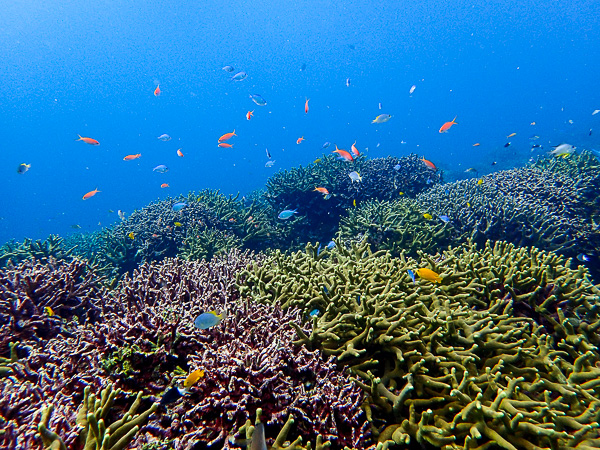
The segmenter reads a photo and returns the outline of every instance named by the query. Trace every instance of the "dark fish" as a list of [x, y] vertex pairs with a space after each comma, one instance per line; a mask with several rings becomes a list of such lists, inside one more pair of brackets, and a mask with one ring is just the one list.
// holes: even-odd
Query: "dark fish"
[[498, 163], [495, 161], [490, 164], [493, 166], [497, 164]]
[[303, 63], [300, 69], [300, 71], [304, 71], [306, 68], [306, 63]]
[[352, 49], [350, 50], [355, 50], [356, 48], [354, 44], [348, 44], [348, 48]]
[[589, 134], [587, 135], [591, 136], [592, 134], [592, 130], [590, 127]]
[[162, 397], [160, 401], [161, 406], [162, 405], [166, 405], [174, 403], [180, 399], [183, 395], [178, 387], [172, 387], [172, 388], [165, 392]]
[[272, 157], [269, 151], [268, 150], [267, 148], [266, 150], [266, 154], [269, 160]]
[[27, 172], [31, 166], [32, 165], [28, 164], [23, 163], [18, 166], [17, 171], [18, 174], [23, 174]]
[[504, 146], [506, 148], [510, 146], [511, 144], [511, 142], [507, 142]]

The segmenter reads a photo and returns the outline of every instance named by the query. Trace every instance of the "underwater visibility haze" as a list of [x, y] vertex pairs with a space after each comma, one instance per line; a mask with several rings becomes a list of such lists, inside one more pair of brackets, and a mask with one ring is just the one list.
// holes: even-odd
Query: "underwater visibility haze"
[[4, 5], [0, 19], [0, 172], [0, 448], [172, 449], [237, 448], [263, 449], [470, 448], [527, 449], [600, 448], [600, 190], [599, 1], [341, 1], [61, 1], [25, 0]]

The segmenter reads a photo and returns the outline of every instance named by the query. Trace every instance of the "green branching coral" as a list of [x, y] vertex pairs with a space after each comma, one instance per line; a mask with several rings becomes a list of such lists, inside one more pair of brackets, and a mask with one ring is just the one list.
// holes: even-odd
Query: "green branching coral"
[[[77, 424], [81, 429], [78, 435], [79, 443], [85, 450], [98, 450], [103, 449], [118, 450], [125, 449], [134, 438], [141, 426], [158, 407], [157, 402], [143, 413], [135, 414], [142, 401], [140, 392], [128, 411], [118, 420], [109, 425], [106, 422], [113, 406], [116, 397], [122, 392], [120, 389], [114, 390], [112, 384], [103, 389], [99, 398], [90, 393], [89, 386], [85, 388], [83, 402], [77, 414]], [[66, 445], [58, 434], [48, 429], [53, 408], [52, 404], [42, 408], [42, 417], [38, 429], [45, 448], [50, 449], [66, 449]]]
[[72, 249], [65, 247], [63, 239], [57, 235], [50, 235], [46, 240], [34, 240], [26, 238], [23, 242], [6, 242], [0, 249], [0, 267], [4, 267], [10, 260], [13, 264], [17, 264], [26, 259], [35, 259], [42, 262], [46, 262], [51, 257], [58, 259], [71, 259]]
[[403, 252], [411, 256], [417, 256], [417, 250], [430, 251], [448, 245], [450, 240], [452, 225], [444, 222], [438, 218], [426, 219], [417, 202], [413, 199], [404, 198], [391, 201], [370, 200], [348, 210], [348, 217], [341, 218], [338, 238], [342, 241], [346, 242], [365, 239], [374, 248], [380, 250], [388, 250], [392, 255], [397, 256]]
[[240, 240], [232, 233], [228, 233], [221, 230], [192, 228], [188, 230], [187, 235], [183, 242], [182, 246], [179, 250], [179, 256], [184, 259], [189, 260], [211, 260], [213, 256], [219, 255], [226, 253], [235, 248], [241, 248], [242, 244]]
[[[421, 255], [419, 262], [403, 256], [394, 259], [386, 252], [372, 253], [365, 244], [318, 254], [315, 246], [307, 246], [307, 251], [286, 256], [276, 252], [260, 267], [249, 270], [240, 292], [262, 301], [303, 308], [306, 313], [318, 309], [310, 336], [297, 327], [298, 343], [319, 349], [349, 366], [357, 381], [371, 397], [367, 411], [381, 447], [416, 443], [448, 448], [486, 448], [493, 445], [509, 450], [520, 448], [554, 448], [596, 445], [600, 415], [600, 356], [597, 349], [600, 324], [598, 301], [600, 290], [590, 283], [582, 265], [576, 270], [569, 268], [570, 261], [551, 252], [520, 248], [501, 242], [480, 248], [472, 244], [433, 256]], [[426, 267], [442, 275], [442, 283], [410, 279], [406, 271]]]

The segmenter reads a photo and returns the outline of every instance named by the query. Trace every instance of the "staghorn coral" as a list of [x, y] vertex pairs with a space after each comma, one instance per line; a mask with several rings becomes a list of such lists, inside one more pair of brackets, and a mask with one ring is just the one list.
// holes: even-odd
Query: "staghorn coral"
[[460, 235], [462, 240], [469, 238], [482, 244], [487, 240], [505, 240], [521, 246], [532, 245], [545, 249], [557, 251], [572, 256], [585, 249], [595, 246], [600, 236], [586, 220], [585, 204], [581, 200], [583, 193], [583, 185], [568, 176], [532, 168], [521, 168], [493, 173], [482, 178], [483, 182], [480, 186], [475, 179], [464, 180], [449, 184], [436, 186], [427, 192], [416, 196], [423, 209], [435, 216], [442, 214], [449, 216], [452, 224]]
[[27, 238], [21, 243], [15, 242], [14, 241], [5, 243], [0, 249], [0, 268], [6, 266], [9, 261], [16, 264], [28, 259], [35, 259], [44, 262], [52, 258], [59, 260], [62, 259], [71, 259], [71, 254], [73, 249], [68, 247], [62, 238], [57, 235], [50, 235], [47, 239], [35, 241]]
[[[292, 246], [304, 245], [307, 241], [328, 240], [337, 232], [339, 217], [344, 215], [346, 209], [352, 207], [354, 200], [358, 203], [371, 199], [395, 199], [400, 191], [412, 195], [427, 189], [431, 183], [439, 182], [442, 176], [440, 171], [434, 172], [426, 168], [415, 154], [400, 158], [390, 157], [370, 160], [362, 155], [351, 162], [340, 161], [330, 155], [322, 157], [320, 162], [310, 164], [305, 168], [294, 168], [289, 171], [280, 171], [268, 179], [263, 199], [272, 207], [276, 214], [285, 209], [298, 209], [299, 216], [294, 220], [279, 224]], [[317, 187], [326, 187], [332, 196], [327, 200], [320, 194], [313, 190]], [[358, 171], [362, 177], [362, 182], [353, 183], [348, 174], [353, 171]], [[400, 170], [394, 170], [397, 165]]]
[[345, 242], [365, 239], [376, 250], [388, 250], [392, 255], [397, 256], [403, 252], [411, 256], [417, 256], [417, 250], [432, 251], [450, 242], [452, 226], [436, 218], [432, 220], [426, 220], [416, 200], [403, 198], [391, 201], [383, 200], [370, 200], [362, 203], [356, 208], [348, 209], [348, 217], [341, 218], [338, 239]]
[[23, 341], [45, 339], [55, 336], [65, 328], [63, 320], [70, 321], [75, 319], [79, 322], [96, 321], [100, 313], [99, 300], [108, 293], [102, 284], [103, 278], [98, 276], [86, 262], [78, 259], [69, 261], [59, 260], [50, 257], [45, 263], [35, 260], [27, 260], [14, 267], [10, 262], [7, 268], [0, 269], [0, 351], [6, 351], [9, 342], [17, 340]]
[[188, 230], [187, 234], [183, 241], [182, 245], [179, 250], [179, 257], [186, 260], [198, 260], [202, 259], [209, 260], [218, 255], [229, 252], [230, 250], [241, 247], [241, 242], [233, 235], [218, 230], [204, 229], [200, 229], [195, 227]]
[[[307, 246], [307, 252], [284, 256], [276, 252], [262, 266], [245, 273], [241, 293], [264, 302], [280, 304], [284, 307], [318, 308], [322, 313], [314, 320], [311, 334], [296, 326], [299, 343], [322, 350], [350, 367], [360, 385], [370, 398], [367, 414], [381, 446], [419, 444], [450, 448], [497, 445], [504, 449], [594, 445], [600, 413], [600, 371], [595, 365], [600, 359], [597, 349], [600, 320], [598, 316], [598, 289], [590, 283], [583, 266], [573, 271], [563, 257], [533, 249], [519, 249], [507, 243], [497, 243], [480, 250], [473, 244], [416, 261], [392, 257], [386, 252], [371, 253], [367, 245], [338, 248], [329, 254], [317, 254], [315, 246]], [[440, 285], [424, 280], [411, 281], [405, 271], [426, 266], [442, 274], [443, 280]], [[527, 305], [537, 317], [515, 317], [513, 311], [520, 305]], [[550, 335], [534, 318], [551, 326]]]

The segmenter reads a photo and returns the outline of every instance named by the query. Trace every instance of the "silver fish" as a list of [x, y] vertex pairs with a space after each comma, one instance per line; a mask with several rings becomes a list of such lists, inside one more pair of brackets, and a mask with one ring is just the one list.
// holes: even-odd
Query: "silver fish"
[[252, 100], [253, 102], [259, 106], [265, 106], [267, 103], [265, 99], [261, 96], [257, 94], [250, 94], [249, 96]]
[[156, 139], [158, 139], [165, 142], [171, 140], [171, 137], [167, 134], [163, 134]]

